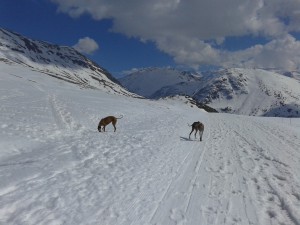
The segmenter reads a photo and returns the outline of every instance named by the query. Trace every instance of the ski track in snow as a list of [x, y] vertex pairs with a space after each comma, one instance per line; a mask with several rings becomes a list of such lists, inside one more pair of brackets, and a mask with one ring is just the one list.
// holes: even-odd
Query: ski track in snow
[[[41, 85], [31, 82], [30, 86], [35, 90], [19, 86], [14, 89], [5, 89], [5, 85], [0, 89], [4, 93], [0, 100], [1, 138], [2, 143], [0, 159], [0, 224], [101, 224], [105, 225], [172, 224], [180, 225], [189, 224], [217, 225], [221, 224], [254, 225], [258, 224], [283, 225], [300, 225], [300, 151], [300, 134], [299, 127], [292, 127], [264, 118], [204, 113], [196, 109], [167, 102], [156, 102], [104, 95], [99, 95], [94, 91], [52, 90]], [[108, 125], [106, 133], [99, 133], [96, 128], [101, 115], [105, 114], [104, 104], [108, 107], [107, 111], [115, 115], [124, 114], [123, 118], [117, 122], [117, 132], [113, 132], [112, 126]], [[198, 139], [187, 140], [190, 129], [186, 124], [198, 120], [204, 121], [205, 129], [202, 143]], [[13, 77], [14, 82], [21, 78]]]
[[[164, 197], [160, 206], [152, 220], [153, 224], [295, 224], [299, 224], [299, 183], [296, 170], [291, 170], [287, 163], [294, 160], [293, 167], [300, 167], [296, 164], [300, 161], [299, 154], [299, 140], [295, 135], [294, 138], [287, 137], [289, 146], [285, 141], [286, 134], [278, 128], [275, 132], [268, 128], [262, 123], [257, 123], [256, 118], [238, 117], [228, 117], [227, 121], [217, 115], [210, 115], [214, 118], [209, 120], [210, 133], [206, 140], [202, 151], [194, 155], [195, 162], [184, 162], [189, 166], [196, 169], [184, 170], [171, 185]], [[275, 153], [279, 150], [287, 151], [290, 155], [287, 161], [281, 160]], [[260, 130], [253, 139], [253, 130]]]

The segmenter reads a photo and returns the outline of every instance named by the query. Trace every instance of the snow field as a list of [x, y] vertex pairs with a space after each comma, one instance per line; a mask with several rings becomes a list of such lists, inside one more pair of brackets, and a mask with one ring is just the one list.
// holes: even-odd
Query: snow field
[[[129, 224], [202, 224], [206, 225], [233, 224], [281, 224], [300, 224], [300, 163], [300, 127], [297, 118], [290, 124], [276, 118], [262, 118], [222, 114], [209, 114], [190, 106], [179, 100], [148, 101], [109, 94], [96, 90], [80, 89], [70, 84], [59, 81], [31, 71], [16, 68], [0, 72], [0, 180], [0, 224]], [[125, 116], [117, 122], [117, 132], [113, 132], [113, 127], [108, 124], [106, 133], [98, 133], [97, 128], [99, 120], [106, 115]], [[198, 139], [187, 139], [191, 128], [186, 125], [198, 120], [206, 124], [202, 142]]]

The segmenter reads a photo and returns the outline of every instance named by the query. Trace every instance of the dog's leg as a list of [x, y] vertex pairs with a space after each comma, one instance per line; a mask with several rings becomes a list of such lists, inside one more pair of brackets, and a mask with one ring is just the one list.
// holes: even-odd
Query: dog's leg
[[[202, 141], [202, 138], [203, 132], [202, 130], [200, 137], [200, 141]], [[199, 132], [200, 134], [200, 131]]]
[[198, 129], [195, 129], [195, 138], [196, 140], [196, 135], [198, 131]]
[[114, 128], [114, 133], [116, 131], [116, 127], [115, 124], [116, 126], [116, 121], [112, 121], [112, 124]]
[[105, 126], [103, 126], [103, 130], [105, 133]]
[[192, 128], [192, 130], [189, 135], [189, 140], [192, 133], [194, 130], [194, 128]]

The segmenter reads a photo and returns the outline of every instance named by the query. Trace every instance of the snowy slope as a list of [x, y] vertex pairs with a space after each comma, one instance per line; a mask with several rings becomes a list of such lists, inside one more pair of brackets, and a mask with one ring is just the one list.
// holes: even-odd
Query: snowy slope
[[[230, 224], [243, 225], [300, 225], [300, 120], [296, 119], [250, 117], [225, 114], [210, 114], [184, 103], [180, 99], [153, 101], [117, 95], [94, 89], [83, 89], [76, 85], [35, 72], [20, 65], [0, 64], [0, 224], [26, 224], [109, 225], [174, 224], [195, 225]], [[98, 133], [97, 126], [100, 118], [109, 115], [124, 116], [117, 124], [117, 132], [113, 132], [112, 126], [107, 127], [108, 133]], [[187, 139], [191, 128], [187, 124], [199, 120], [206, 124], [202, 143], [198, 138]]]
[[282, 74], [289, 77], [296, 79], [296, 80], [300, 81], [300, 72], [298, 71], [286, 71], [288, 72], [283, 72]]
[[129, 75], [119, 79], [120, 82], [129, 90], [142, 96], [149, 98], [157, 98], [164, 97], [172, 95], [183, 94], [191, 95], [193, 92], [193, 87], [197, 87], [201, 82], [201, 74], [195, 74], [174, 69], [170, 68], [146, 68], [132, 73]]
[[[155, 98], [178, 94], [186, 94], [192, 96], [198, 101], [211, 107], [221, 112], [225, 112], [243, 115], [270, 116], [295, 117], [300, 117], [300, 82], [292, 78], [281, 75], [274, 72], [258, 69], [241, 69], [234, 68], [211, 72], [206, 73], [196, 80], [190, 79], [186, 81], [189, 76], [183, 76], [187, 78], [181, 78], [182, 82], [177, 82], [179, 79], [178, 73], [174, 75], [172, 79], [165, 75], [163, 71], [153, 73], [149, 72], [145, 73], [142, 71], [124, 78], [120, 80], [122, 84], [132, 91], [146, 97]], [[166, 83], [165, 79], [170, 80], [174, 80], [175, 82]], [[148, 87], [149, 82], [151, 88]]]
[[285, 76], [293, 78], [299, 81], [300, 81], [300, 71], [293, 70], [289, 71], [278, 69], [267, 69], [265, 70], [271, 71], [276, 73], [281, 74]]
[[199, 90], [194, 97], [201, 102], [205, 103], [214, 108], [228, 112], [245, 115], [281, 116], [288, 117], [300, 117], [300, 83], [291, 78], [286, 77], [272, 72], [258, 69], [229, 69], [221, 72], [219, 77], [208, 82], [205, 87]]
[[19, 34], [2, 29], [0, 29], [0, 61], [10, 64], [18, 64], [30, 69], [33, 71], [38, 71], [45, 75], [51, 76], [68, 82], [76, 84], [83, 88], [91, 88], [104, 90], [111, 92], [126, 95], [133, 95], [130, 93], [120, 86], [118, 81], [110, 75], [110, 73], [93, 62], [78, 52], [74, 49], [70, 47], [54, 45], [46, 42], [33, 40], [25, 37]]

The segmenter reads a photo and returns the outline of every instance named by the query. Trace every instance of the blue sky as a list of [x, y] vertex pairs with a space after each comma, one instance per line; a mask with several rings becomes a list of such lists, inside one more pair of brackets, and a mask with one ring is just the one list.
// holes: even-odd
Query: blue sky
[[125, 71], [143, 67], [175, 67], [195, 69], [208, 68], [209, 66], [226, 67], [274, 68], [286, 70], [300, 70], [300, 0], [243, 0], [228, 0], [224, 1], [210, 0], [191, 0], [187, 1], [177, 0], [133, 0], [127, 1], [91, 0], [0, 0], [0, 26], [33, 39], [41, 40], [61, 45], [73, 46], [116, 76]]
[[33, 1], [31, 0], [1, 0], [0, 7], [0, 27], [11, 30], [33, 39], [46, 41], [55, 44], [70, 46], [75, 45], [80, 38], [89, 37], [93, 39], [98, 43], [99, 47], [95, 52], [86, 55], [97, 63], [117, 76], [124, 71], [129, 71], [134, 68], [151, 67], [153, 66], [158, 67], [170, 66], [175, 67], [176, 65], [171, 57], [157, 49], [153, 42], [143, 43], [136, 38], [130, 38], [122, 34], [114, 33], [109, 31], [113, 21], [107, 19], [100, 21], [93, 20], [90, 15], [85, 15], [78, 18], [72, 18], [66, 14], [57, 12], [57, 5], [46, 0]]

